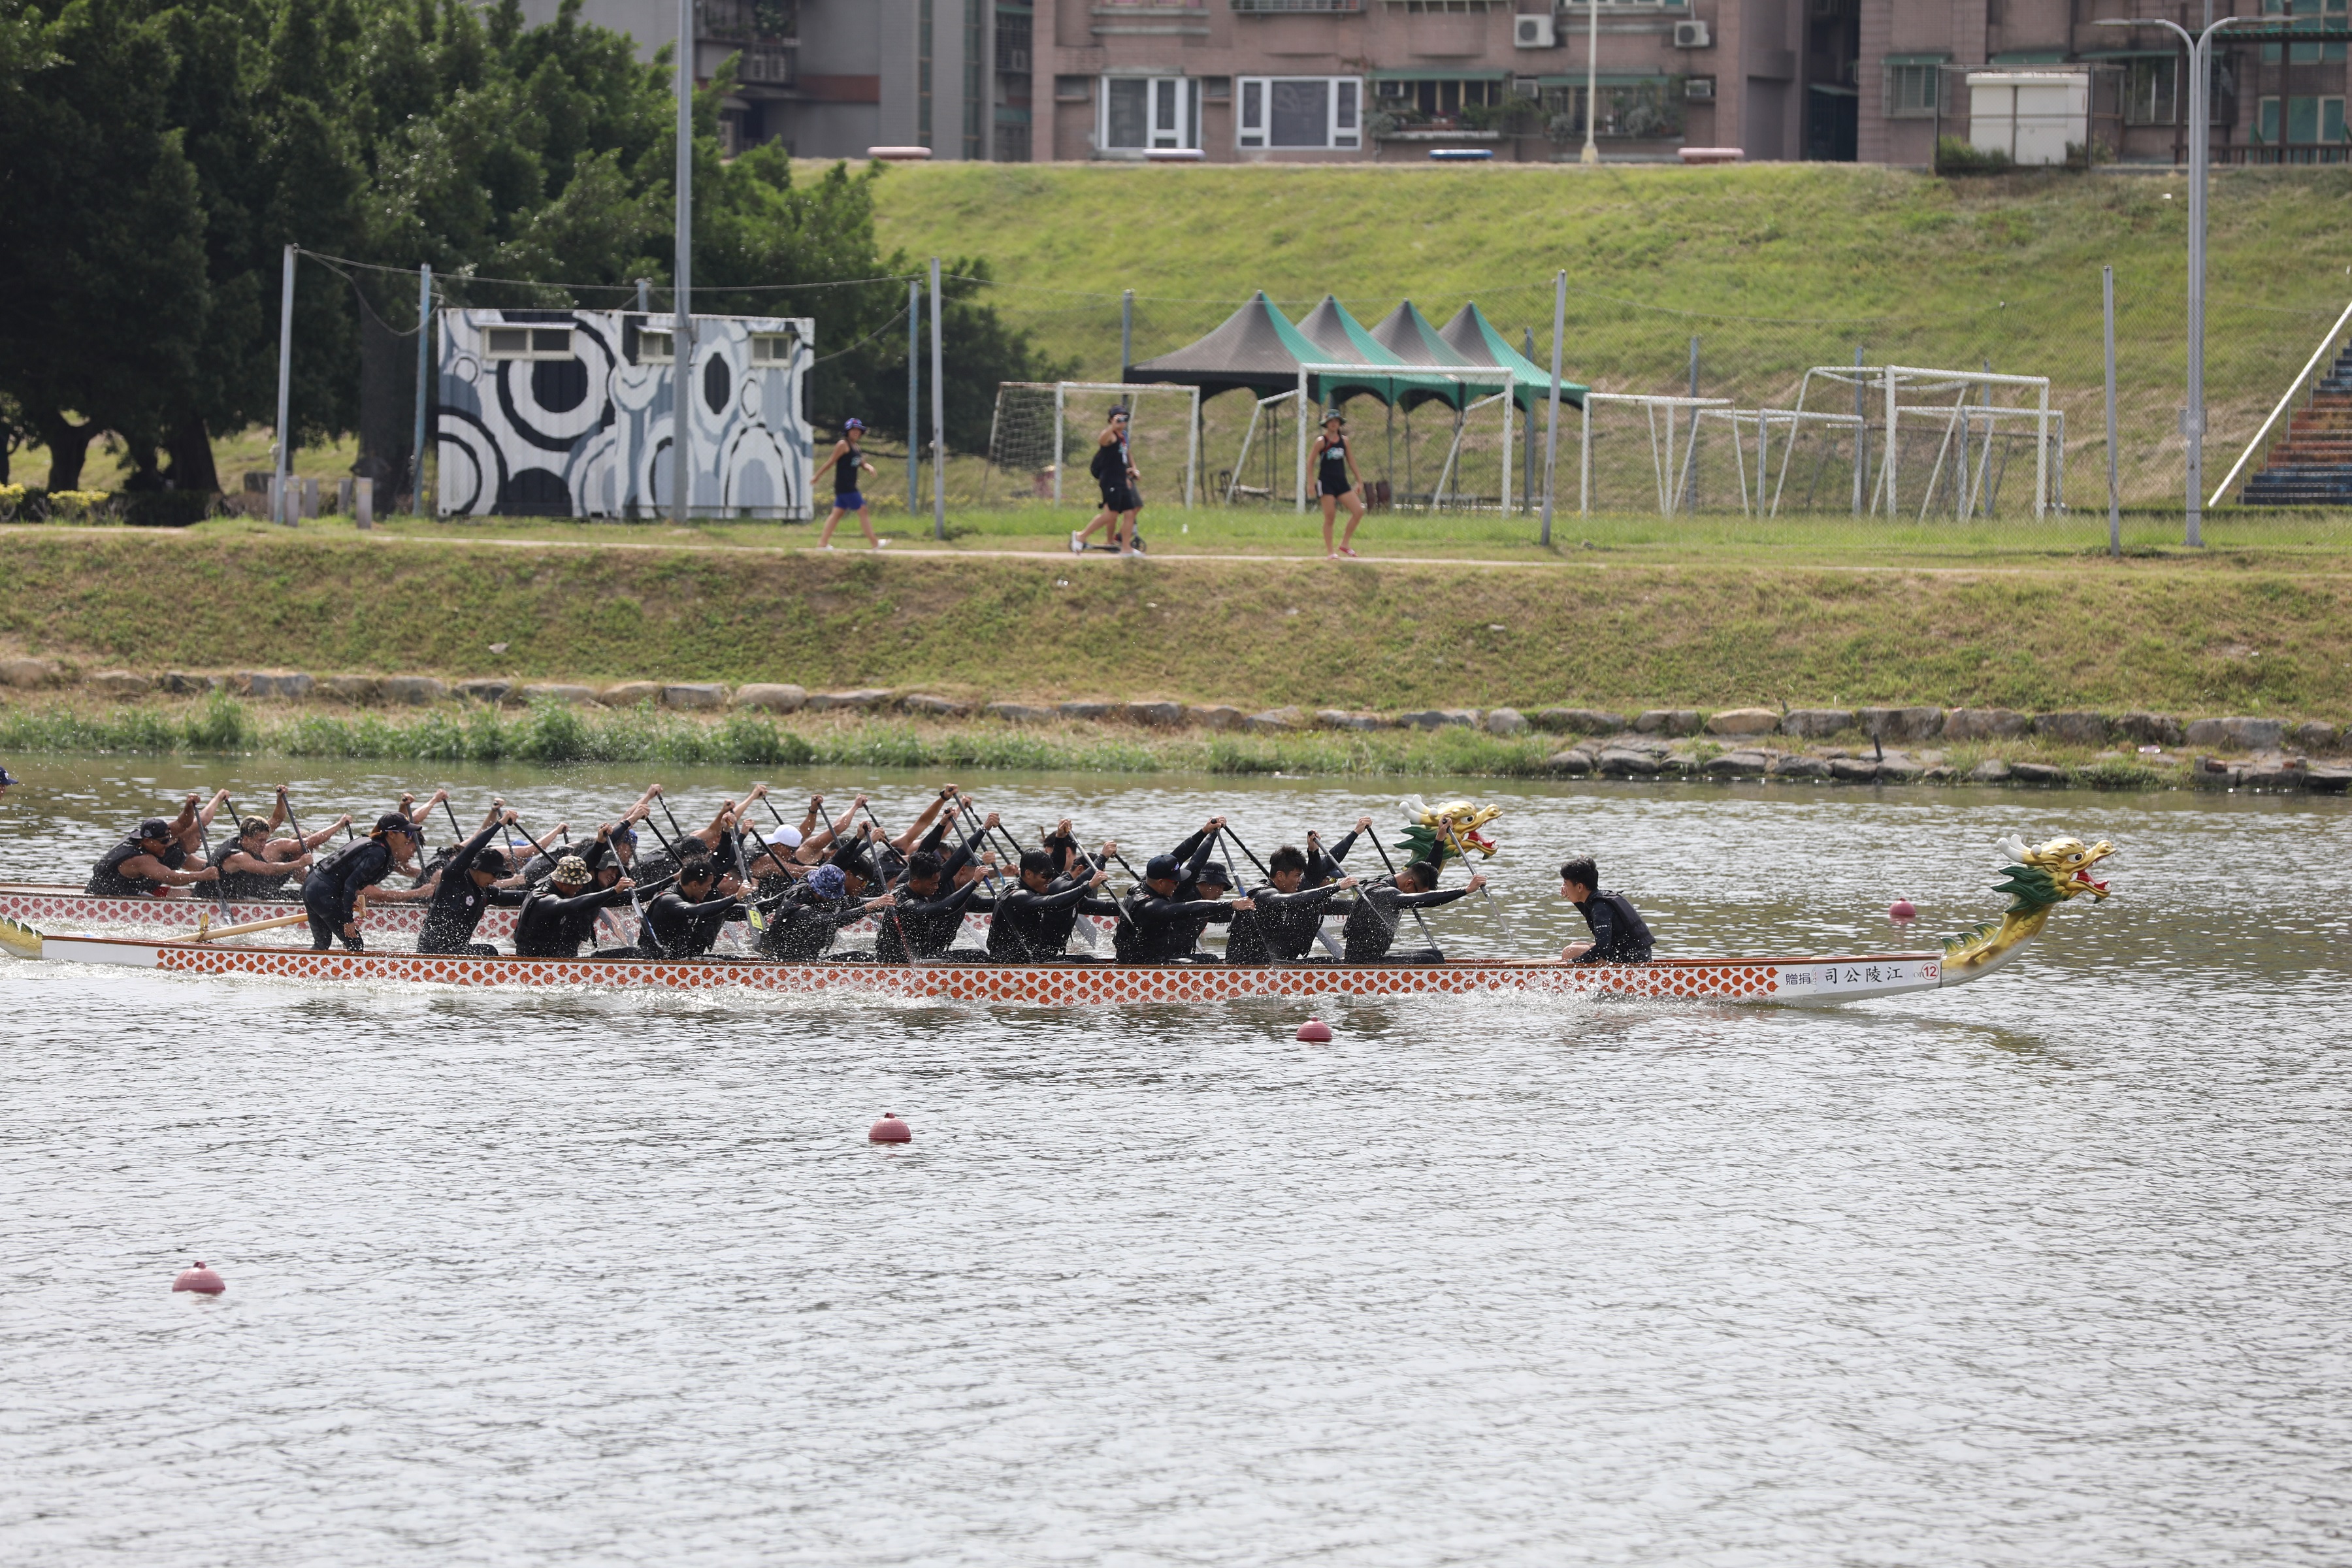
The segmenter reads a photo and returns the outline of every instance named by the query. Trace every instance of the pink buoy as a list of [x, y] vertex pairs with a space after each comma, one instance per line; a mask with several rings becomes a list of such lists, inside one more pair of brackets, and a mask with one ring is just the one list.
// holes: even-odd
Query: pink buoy
[[173, 1292], [186, 1291], [215, 1297], [226, 1289], [224, 1279], [202, 1259], [195, 1259], [191, 1268], [182, 1271], [177, 1275], [172, 1287]]
[[869, 1131], [869, 1142], [875, 1143], [907, 1143], [911, 1142], [911, 1131], [906, 1122], [897, 1117], [894, 1112], [886, 1112], [884, 1118], [873, 1124]]
[[1917, 919], [1917, 910], [1906, 898], [1899, 896], [1889, 908], [1888, 914], [1891, 921], [1898, 924], [1911, 923]]
[[1310, 1017], [1298, 1027], [1296, 1037], [1298, 1041], [1309, 1043], [1330, 1043], [1333, 1038], [1333, 1032], [1328, 1025], [1317, 1018]]

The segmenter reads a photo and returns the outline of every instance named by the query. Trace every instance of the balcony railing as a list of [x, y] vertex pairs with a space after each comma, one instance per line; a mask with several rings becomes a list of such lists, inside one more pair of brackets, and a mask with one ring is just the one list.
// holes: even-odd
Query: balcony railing
[[2214, 150], [2217, 160], [2224, 163], [2260, 164], [2330, 164], [2352, 162], [2352, 145], [2340, 142], [2239, 144]]
[[738, 78], [739, 81], [782, 87], [791, 87], [796, 82], [796, 49], [762, 43], [741, 49]]
[[784, 39], [793, 37], [797, 27], [797, 5], [790, 0], [697, 0], [696, 21], [698, 37], [714, 41], [750, 42], [760, 39]]
[[1231, 8], [1235, 14], [1259, 15], [1301, 13], [1340, 14], [1358, 14], [1363, 10], [1363, 0], [1231, 0]]

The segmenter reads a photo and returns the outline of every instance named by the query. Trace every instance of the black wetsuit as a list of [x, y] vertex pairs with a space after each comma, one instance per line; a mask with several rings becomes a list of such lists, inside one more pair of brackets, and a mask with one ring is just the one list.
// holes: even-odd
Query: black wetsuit
[[1346, 437], [1326, 437], [1328, 444], [1321, 454], [1318, 468], [1318, 488], [1320, 495], [1343, 496], [1353, 488], [1353, 481], [1348, 473]]
[[945, 889], [925, 899], [904, 886], [894, 891], [895, 907], [877, 911], [877, 960], [893, 964], [940, 959], [949, 954], [968, 907], [982, 889], [978, 879], [961, 888], [947, 889], [948, 878], [943, 875], [940, 885]]
[[[232, 870], [225, 864], [230, 856], [243, 851], [233, 846], [222, 855], [218, 883], [219, 896], [225, 901], [289, 900], [286, 883], [295, 873], [290, 866], [271, 873], [253, 873]], [[263, 860], [262, 856], [251, 856], [253, 859]]]
[[845, 898], [823, 900], [799, 885], [774, 898], [760, 900], [759, 907], [767, 924], [756, 939], [756, 948], [764, 956], [783, 962], [810, 963], [825, 959], [839, 931], [858, 921], [865, 914], [862, 901]]
[[677, 960], [709, 954], [726, 922], [747, 919], [748, 908], [734, 896], [719, 897], [698, 903], [688, 901], [673, 888], [646, 902], [636, 946], [638, 956]]
[[1124, 918], [1115, 931], [1115, 952], [1120, 963], [1159, 963], [1214, 958], [1193, 952], [1199, 931], [1211, 921], [1234, 918], [1230, 905], [1206, 900], [1186, 900], [1162, 896], [1145, 889], [1120, 900], [1118, 908]]
[[[1162, 962], [1191, 953], [1207, 922], [1197, 912], [1186, 913], [1182, 938], [1157, 929], [1148, 937], [1133, 917], [1138, 901], [1159, 898], [1139, 886], [1113, 906], [1121, 918], [1112, 930], [1114, 956], [1119, 963]], [[1213, 854], [1215, 839], [1205, 828], [1193, 833], [1169, 852], [1169, 858], [1182, 862], [1171, 897], [1157, 900], [1160, 906], [1210, 902], [1198, 900], [1197, 878]], [[1145, 956], [1147, 948], [1160, 956]], [[1155, 913], [1155, 919], [1172, 918]]]
[[[140, 838], [133, 835], [121, 842], [97, 861], [85, 888], [85, 894], [112, 897], [145, 897], [162, 893], [169, 885], [163, 881], [130, 876], [121, 871], [123, 862], [146, 853]], [[184, 847], [175, 842], [154, 858], [169, 869], [179, 870], [186, 858]]]
[[341, 928], [353, 920], [356, 900], [362, 891], [384, 880], [395, 868], [392, 854], [382, 839], [372, 837], [352, 841], [323, 861], [314, 864], [305, 880], [301, 893], [309, 915], [314, 951], [324, 951], [339, 937], [351, 951], [362, 951], [363, 944], [359, 936], [341, 936]]
[[426, 910], [415, 949], [419, 953], [496, 956], [496, 947], [471, 940], [482, 916], [488, 907], [519, 907], [527, 896], [520, 889], [481, 888], [476, 885], [470, 873], [474, 863], [501, 826], [494, 822], [453, 851], [442, 868], [440, 882]]
[[1386, 879], [1362, 888], [1349, 910], [1343, 930], [1343, 956], [1348, 963], [1403, 962], [1441, 962], [1443, 955], [1434, 947], [1391, 956], [1391, 949], [1400, 930], [1403, 910], [1432, 908], [1466, 897], [1467, 889], [1438, 889], [1404, 895]]
[[1654, 939], [1642, 917], [1623, 894], [1600, 890], [1588, 901], [1574, 905], [1592, 933], [1592, 946], [1572, 962], [1583, 964], [1608, 963], [1644, 963], [1652, 959]]
[[1335, 883], [1284, 894], [1269, 885], [1251, 889], [1246, 896], [1255, 908], [1234, 916], [1225, 952], [1228, 963], [1301, 962], [1312, 952], [1327, 904], [1339, 890]]
[[1116, 914], [1118, 906], [1108, 900], [1089, 898], [1089, 882], [1066, 878], [1055, 879], [1042, 894], [1018, 883], [994, 899], [986, 945], [989, 957], [1002, 963], [1034, 963], [1064, 956], [1077, 919], [1082, 913]]
[[550, 886], [531, 891], [521, 902], [514, 937], [516, 957], [576, 959], [582, 944], [593, 937], [603, 910], [629, 904], [631, 890], [617, 888], [593, 889], [567, 897]]

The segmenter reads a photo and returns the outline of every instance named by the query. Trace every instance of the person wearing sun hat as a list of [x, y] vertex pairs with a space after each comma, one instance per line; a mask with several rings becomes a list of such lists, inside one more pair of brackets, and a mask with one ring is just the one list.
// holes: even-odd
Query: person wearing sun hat
[[[1323, 534], [1328, 559], [1356, 558], [1350, 542], [1366, 512], [1360, 498], [1360, 476], [1347, 443], [1344, 415], [1335, 406], [1324, 416], [1323, 433], [1317, 437], [1309, 460], [1316, 466], [1318, 489], [1323, 514]], [[1334, 548], [1332, 534], [1337, 507], [1343, 502], [1349, 510], [1349, 518], [1339, 543]]]
[[[596, 886], [599, 879], [581, 855], [568, 853], [558, 859], [547, 884], [530, 892], [520, 904], [514, 935], [515, 953], [520, 958], [577, 959], [583, 943], [593, 937], [598, 920], [605, 909], [629, 904], [635, 882], [624, 875], [607, 886]], [[603, 864], [617, 869], [618, 859], [607, 859]]]
[[876, 536], [870, 523], [866, 503], [860, 490], [859, 472], [879, 473], [874, 465], [863, 458], [860, 442], [866, 426], [855, 417], [844, 421], [843, 433], [827, 461], [834, 473], [835, 502], [823, 528], [818, 548], [833, 549], [832, 539], [838, 522], [845, 514], [855, 512], [868, 543], [879, 549], [887, 543]]

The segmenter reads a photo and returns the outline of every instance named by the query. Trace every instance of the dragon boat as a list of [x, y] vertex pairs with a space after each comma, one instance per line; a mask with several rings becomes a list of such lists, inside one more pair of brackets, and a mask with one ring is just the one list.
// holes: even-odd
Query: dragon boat
[[1553, 961], [1456, 960], [1428, 963], [1130, 964], [1070, 960], [1021, 965], [941, 962], [899, 965], [859, 960], [789, 963], [730, 958], [543, 960], [240, 945], [196, 935], [166, 938], [46, 933], [14, 920], [0, 920], [0, 944], [19, 958], [185, 973], [505, 988], [563, 987], [814, 994], [851, 993], [904, 998], [1056, 1006], [1162, 1003], [1213, 1003], [1250, 997], [1385, 996], [1514, 993], [1545, 996], [1700, 1000], [1719, 1003], [1817, 1005], [1925, 992], [1972, 982], [2007, 964], [2042, 930], [2052, 910], [2084, 894], [2103, 901], [2109, 889], [2088, 874], [2114, 847], [2066, 838], [2031, 847], [2013, 838], [1998, 846], [2008, 858], [1995, 888], [2011, 900], [2002, 915], [1932, 950], [1852, 955], [1803, 954], [1659, 960], [1634, 965], [1583, 965]]

